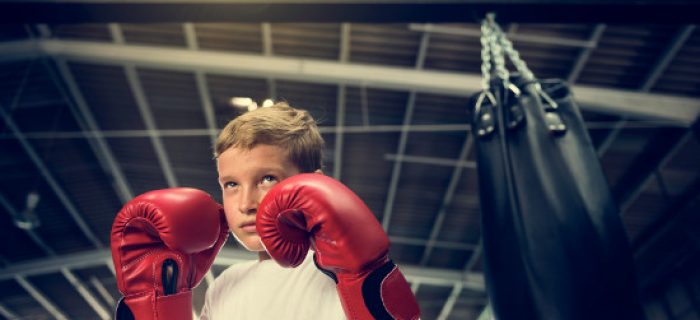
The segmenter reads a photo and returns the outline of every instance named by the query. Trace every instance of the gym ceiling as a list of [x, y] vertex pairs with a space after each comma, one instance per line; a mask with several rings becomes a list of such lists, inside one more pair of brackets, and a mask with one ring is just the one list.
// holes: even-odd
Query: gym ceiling
[[[365, 200], [392, 240], [391, 256], [404, 270], [421, 305], [424, 319], [476, 319], [487, 303], [482, 272], [478, 188], [470, 123], [469, 96], [480, 90], [479, 20], [491, 11], [538, 78], [562, 78], [571, 83], [633, 247], [640, 294], [650, 314], [676, 315], [677, 299], [665, 295], [675, 283], [687, 283], [685, 299], [698, 316], [700, 254], [700, 32], [696, 27], [700, 5], [694, 1], [543, 1], [446, 1], [280, 0], [262, 1], [214, 0], [203, 3], [185, 0], [77, 1], [0, 1], [0, 210], [0, 319], [109, 319], [118, 293], [111, 265], [109, 234], [113, 217], [125, 201], [148, 190], [187, 185], [205, 190], [221, 200], [210, 144], [226, 122], [247, 110], [230, 104], [233, 97], [250, 97], [259, 104], [270, 97], [313, 112], [327, 141], [325, 173], [341, 180]], [[195, 290], [195, 313], [200, 310], [207, 284], [232, 262], [255, 258], [230, 240], [216, 261], [212, 274]]]

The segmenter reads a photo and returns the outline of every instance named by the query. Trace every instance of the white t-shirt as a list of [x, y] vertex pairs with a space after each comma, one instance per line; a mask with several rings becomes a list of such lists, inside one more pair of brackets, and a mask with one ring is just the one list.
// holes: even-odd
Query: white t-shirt
[[276, 264], [273, 260], [251, 261], [232, 265], [216, 278], [212, 286], [207, 289], [204, 306], [200, 316], [200, 320], [211, 320], [248, 319], [252, 320], [275, 319], [346, 319], [336, 289], [334, 281], [318, 270], [314, 264], [311, 251], [298, 268], [284, 268]]

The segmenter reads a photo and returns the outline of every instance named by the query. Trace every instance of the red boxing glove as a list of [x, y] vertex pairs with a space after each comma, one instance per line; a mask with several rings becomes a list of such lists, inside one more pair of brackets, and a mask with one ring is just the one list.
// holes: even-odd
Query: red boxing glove
[[388, 257], [389, 241], [381, 226], [373, 214], [360, 198], [338, 181], [320, 174], [300, 174], [281, 181], [272, 188], [259, 205], [256, 221], [257, 230], [268, 253], [279, 265], [296, 267], [303, 261], [310, 247], [314, 247], [315, 253], [314, 258], [318, 267], [336, 281], [338, 291], [346, 316], [351, 319], [418, 319], [420, 315], [419, 307], [403, 275]]
[[117, 215], [112, 227], [111, 238], [111, 250], [119, 290], [124, 296], [117, 308], [116, 319], [129, 319], [133, 317], [138, 320], [162, 319], [167, 320], [192, 319], [192, 289], [198, 285], [212, 264], [215, 257], [225, 242], [228, 235], [228, 229], [222, 207], [213, 200], [211, 196], [202, 191], [188, 188], [174, 188], [148, 192], [137, 197], [127, 203]]

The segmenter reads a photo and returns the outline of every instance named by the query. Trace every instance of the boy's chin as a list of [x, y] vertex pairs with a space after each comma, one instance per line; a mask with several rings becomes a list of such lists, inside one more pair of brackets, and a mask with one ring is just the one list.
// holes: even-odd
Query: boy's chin
[[243, 247], [248, 251], [255, 252], [265, 251], [265, 250], [258, 235], [252, 236], [248, 236], [243, 239], [239, 238], [236, 234], [232, 232], [232, 234], [239, 244]]

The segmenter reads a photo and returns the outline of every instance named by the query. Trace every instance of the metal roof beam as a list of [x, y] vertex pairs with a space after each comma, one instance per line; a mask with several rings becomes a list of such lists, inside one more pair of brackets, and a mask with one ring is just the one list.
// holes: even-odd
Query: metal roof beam
[[[590, 41], [570, 39], [571, 38], [561, 38], [541, 35], [519, 34], [516, 33], [517, 28], [517, 24], [512, 24], [508, 31], [508, 38], [516, 42], [523, 43], [529, 43], [544, 44], [571, 47], [591, 48], [595, 47], [595, 43]], [[431, 33], [476, 38], [480, 38], [482, 34], [480, 29], [476, 25], [474, 28], [456, 27], [431, 24], [417, 24], [413, 23], [408, 25], [410, 30]]]
[[66, 268], [61, 269], [62, 274], [79, 293], [82, 297], [88, 304], [98, 315], [101, 319], [105, 320], [109, 320], [111, 316], [110, 312], [99, 303], [97, 299], [82, 283], [71, 271]]
[[[127, 81], [130, 87], [136, 103], [138, 107], [146, 128], [149, 132], [153, 132], [157, 131], [157, 126], [149, 103], [139, 77], [135, 65], [131, 63], [124, 63], [124, 69]], [[166, 181], [169, 187], [177, 187], [178, 183], [170, 161], [164, 145], [160, 137], [154, 134], [150, 134], [150, 139], [153, 146]], [[109, 23], [109, 31], [116, 46], [123, 46], [125, 42], [121, 27], [115, 23]]]
[[[52, 60], [54, 60], [58, 73], [54, 70], [46, 59], [41, 59], [55, 86], [59, 91], [63, 99], [68, 105], [71, 112], [77, 123], [83, 131], [92, 131], [97, 134], [91, 139], [87, 139], [88, 144], [92, 149], [104, 171], [108, 174], [116, 193], [122, 203], [125, 203], [134, 197], [133, 193], [121, 168], [120, 164], [116, 160], [105, 138], [100, 135], [100, 128], [77, 83], [65, 59], [57, 58]], [[42, 24], [37, 26], [41, 38], [50, 38], [51, 34], [51, 30], [48, 25]]]
[[468, 161], [460, 159], [455, 160], [455, 159], [432, 157], [422, 156], [402, 155], [390, 154], [384, 154], [384, 160], [395, 161], [423, 164], [442, 166], [476, 169], [476, 165], [477, 165], [475, 161]]
[[110, 307], [110, 308], [114, 308], [116, 304], [115, 300], [102, 283], [97, 277], [93, 276], [91, 276], [89, 280], [92, 285], [98, 293], [105, 303], [106, 302]]
[[77, 226], [88, 240], [97, 248], [102, 248], [103, 245], [90, 228], [64, 190], [50, 171], [34, 148], [25, 137], [10, 115], [6, 111], [4, 107], [0, 104], [0, 115], [4, 120], [7, 126], [14, 135], [26, 153], [49, 185], [54, 194], [62, 204]]
[[[272, 27], [270, 23], [266, 22], [261, 24], [261, 31], [263, 55], [264, 56], [270, 57], [274, 55], [273, 48]], [[266, 80], [268, 92], [268, 98], [276, 99], [277, 93], [277, 89], [276, 82], [273, 77], [269, 76], [265, 78]]]
[[[207, 127], [210, 131], [210, 138], [212, 149], [216, 146], [217, 133], [216, 135], [217, 129], [216, 118], [207, 82], [206, 75], [201, 71], [194, 71], [195, 75], [195, 81], [198, 91]], [[183, 28], [187, 44], [189, 49], [194, 51], [199, 50], [199, 45], [197, 39], [195, 27], [193, 23], [183, 23]]]
[[[343, 128], [345, 123], [346, 97], [347, 91], [345, 85], [341, 84], [338, 86], [337, 97], [336, 126], [333, 165], [333, 177], [337, 180], [341, 180], [343, 158]], [[350, 34], [351, 30], [350, 24], [346, 23], [342, 23], [340, 32], [339, 57], [339, 63], [347, 63], [349, 59], [350, 49]]]
[[[74, 60], [113, 65], [131, 64], [169, 70], [200, 70], [213, 73], [258, 77], [270, 76], [275, 78], [309, 82], [353, 85], [441, 94], [463, 97], [467, 97], [481, 90], [481, 75], [452, 72], [420, 70], [396, 67], [351, 63], [344, 64], [331, 61], [285, 57], [268, 57], [260, 55], [160, 47], [63, 40], [31, 40], [32, 44], [25, 40], [0, 43], [0, 60], [16, 60], [22, 58], [21, 51], [29, 56], [36, 56], [36, 50], [44, 54], [63, 57]], [[688, 127], [700, 114], [700, 99], [660, 94], [654, 94], [616, 89], [607, 89], [578, 85], [572, 88], [578, 102], [585, 109], [616, 114], [625, 114], [673, 122]], [[666, 108], [657, 108], [660, 104]]]
[[[457, 165], [453, 167], [453, 171], [436, 218], [433, 225], [427, 244], [424, 249], [422, 257], [420, 261], [420, 265], [427, 265], [442, 226], [447, 215], [447, 210], [453, 198], [464, 167]], [[465, 162], [472, 147], [473, 141], [473, 135], [467, 134], [459, 156], [455, 163]], [[449, 314], [449, 308], [446, 312]], [[447, 308], [447, 302], [445, 306]]]
[[1, 302], [0, 304], [0, 315], [4, 317], [9, 320], [19, 320], [20, 318], [18, 315], [13, 312], [3, 304]]
[[442, 241], [434, 240], [433, 242], [429, 242], [428, 240], [420, 238], [414, 238], [395, 236], [389, 236], [390, 243], [395, 244], [403, 244], [412, 245], [423, 246], [431, 244], [436, 247], [455, 250], [473, 250], [477, 247], [472, 244], [460, 242], [446, 241]]
[[[665, 50], [651, 69], [640, 86], [639, 91], [642, 92], [649, 92], [653, 87], [675, 57], [695, 29], [695, 25], [686, 25], [679, 30], [670, 42]], [[606, 152], [628, 122], [628, 117], [624, 116], [610, 133], [605, 138], [598, 148], [598, 155], [601, 156]]]
[[634, 202], [639, 196], [649, 182], [653, 180], [657, 171], [664, 167], [687, 142], [693, 137], [693, 132], [688, 129], [685, 133], [673, 132], [664, 133], [669, 137], [664, 137], [656, 136], [651, 138], [640, 154], [639, 154], [619, 180], [618, 184], [612, 190], [621, 212], [625, 212]]
[[575, 83], [588, 60], [592, 52], [597, 46], [600, 39], [603, 33], [606, 28], [606, 24], [597, 24], [592, 31], [588, 41], [591, 45], [584, 48], [580, 51], [575, 63], [569, 74], [567, 78], [568, 83], [572, 85]]
[[[12, 279], [16, 277], [24, 277], [57, 272], [65, 268], [71, 269], [86, 268], [96, 266], [103, 266], [107, 261], [111, 261], [111, 252], [107, 249], [99, 249], [73, 254], [64, 255], [45, 259], [35, 260], [14, 264], [0, 270], [0, 280]], [[410, 282], [439, 286], [453, 286], [457, 283], [461, 283], [463, 287], [472, 290], [481, 291], [485, 290], [483, 275], [477, 272], [462, 272], [455, 270], [431, 268], [409, 265], [400, 265], [401, 270]], [[213, 265], [228, 266], [232, 264], [257, 259], [256, 254], [240, 249], [223, 248], [216, 258]]]
[[459, 282], [453, 286], [452, 291], [446, 300], [441, 311], [438, 316], [437, 320], [444, 320], [448, 319], [449, 315], [451, 312], [454, 305], [459, 297], [462, 290], [462, 286]]
[[[64, 276], [79, 293], [88, 304], [100, 317], [102, 319], [106, 320], [110, 318], [110, 314], [102, 305], [98, 303], [94, 296], [86, 289], [72, 272], [66, 268], [61, 269], [61, 271]], [[24, 230], [30, 238], [48, 255], [53, 257], [57, 256], [54, 250], [48, 246], [34, 230]], [[5, 209], [13, 216], [17, 216], [19, 214], [16, 210], [2, 194], [0, 194], [0, 202]]]
[[26, 291], [47, 311], [57, 320], [68, 320], [64, 312], [60, 310], [57, 306], [46, 297], [28, 281], [21, 275], [17, 275], [13, 277], [20, 285]]
[[[63, 88], [59, 82], [54, 79], [56, 85], [64, 96], [76, 121], [84, 131], [91, 131], [96, 133], [92, 139], [88, 139], [88, 142], [104, 169], [110, 176], [113, 180], [113, 185], [118, 196], [123, 204], [132, 199], [134, 195], [123, 172], [119, 163], [112, 152], [106, 140], [101, 134], [101, 130], [95, 118], [70, 70], [66, 61], [60, 58], [55, 60], [56, 65], [62, 81], [67, 87], [68, 92], [64, 92]], [[47, 69], [52, 75], [52, 80], [56, 77], [53, 73], [52, 69], [47, 65]]]
[[[402, 162], [396, 161], [393, 166], [391, 178], [386, 199], [382, 217], [382, 228], [389, 234], [389, 227], [393, 211], [393, 207], [401, 172]], [[417, 92], [415, 90], [411, 90], [408, 97], [401, 132], [397, 149], [397, 153], [399, 157], [405, 153], [409, 132], [409, 128], [411, 124]], [[422, 70], [424, 65], [426, 55], [429, 44], [430, 37], [430, 33], [423, 33], [421, 39], [415, 65], [415, 70]]]

